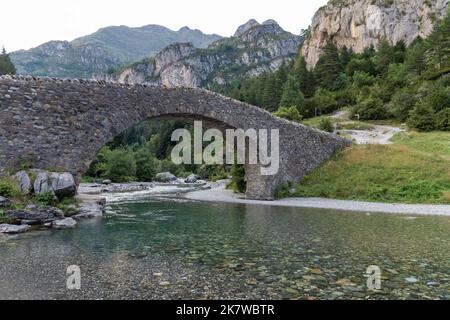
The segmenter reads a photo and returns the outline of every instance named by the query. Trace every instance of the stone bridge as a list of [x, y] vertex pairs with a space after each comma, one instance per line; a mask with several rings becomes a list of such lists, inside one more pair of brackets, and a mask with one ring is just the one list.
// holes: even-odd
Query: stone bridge
[[336, 136], [278, 118], [261, 109], [205, 90], [186, 88], [169, 88], [157, 86], [130, 85], [97, 81], [66, 79], [39, 78], [28, 76], [2, 76], [0, 80], [0, 174], [4, 175], [17, 169], [24, 164], [35, 168], [70, 172], [79, 179], [88, 168], [102, 147], [124, 131], [146, 120], [157, 118], [166, 118], [201, 119], [220, 128], [259, 129], [280, 129], [280, 168], [277, 174], [270, 176], [260, 175], [259, 167], [254, 165], [246, 165], [247, 187], [247, 198], [272, 200], [278, 186], [287, 181], [298, 181], [326, 160], [338, 150], [346, 146], [349, 142]]

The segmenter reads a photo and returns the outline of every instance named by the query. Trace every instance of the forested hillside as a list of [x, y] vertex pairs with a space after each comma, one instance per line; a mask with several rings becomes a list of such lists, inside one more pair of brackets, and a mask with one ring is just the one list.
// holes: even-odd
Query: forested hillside
[[265, 74], [257, 78], [237, 81], [228, 86], [216, 89], [222, 93], [243, 101], [260, 106], [279, 115], [293, 120], [331, 113], [344, 107], [350, 107], [353, 118], [364, 120], [383, 120], [390, 119], [401, 123], [406, 122], [408, 126], [422, 131], [443, 130], [450, 131], [450, 12], [442, 20], [437, 22], [431, 35], [425, 39], [418, 38], [408, 47], [401, 41], [392, 46], [386, 40], [382, 40], [378, 48], [368, 47], [361, 53], [357, 54], [345, 47], [338, 49], [332, 42], [327, 45], [315, 68], [308, 70], [305, 60], [300, 53], [293, 65], [286, 66], [275, 73]]

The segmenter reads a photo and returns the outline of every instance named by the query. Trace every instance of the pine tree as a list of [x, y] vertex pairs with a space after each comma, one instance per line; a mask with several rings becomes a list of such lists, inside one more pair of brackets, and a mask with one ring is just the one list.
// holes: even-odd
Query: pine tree
[[420, 76], [424, 70], [426, 66], [425, 55], [425, 49], [423, 40], [420, 37], [411, 44], [405, 55], [405, 65], [408, 71], [412, 72]]
[[391, 63], [392, 62], [394, 51], [393, 47], [390, 44], [386, 39], [383, 39], [380, 43], [378, 51], [375, 56], [375, 68], [378, 74], [384, 75], [387, 74], [390, 62]]
[[282, 107], [294, 107], [292, 106], [299, 108], [301, 105], [304, 99], [303, 95], [300, 90], [300, 86], [299, 81], [295, 75], [289, 75], [287, 80], [284, 86], [283, 94], [281, 98], [280, 105]]
[[340, 60], [343, 68], [345, 68], [348, 64], [352, 58], [353, 55], [353, 51], [345, 46], [340, 49], [339, 54]]
[[295, 73], [299, 82], [299, 87], [304, 96], [307, 98], [314, 96], [314, 90], [315, 92], [314, 83], [314, 77], [312, 72], [308, 70], [307, 65], [305, 58], [302, 55], [297, 61], [295, 67]]
[[336, 81], [339, 77], [343, 70], [341, 63], [337, 46], [334, 43], [330, 42], [325, 46], [323, 53], [318, 62], [314, 71], [316, 80], [318, 85], [329, 90], [336, 90]]
[[6, 51], [4, 47], [2, 50], [2, 52], [0, 55], [0, 75], [11, 74], [11, 75], [16, 74], [16, 70], [15, 67]]
[[436, 69], [440, 69], [445, 66], [450, 66], [450, 9], [446, 16], [440, 21], [435, 24], [433, 31], [426, 41], [426, 45], [427, 61], [430, 68]]

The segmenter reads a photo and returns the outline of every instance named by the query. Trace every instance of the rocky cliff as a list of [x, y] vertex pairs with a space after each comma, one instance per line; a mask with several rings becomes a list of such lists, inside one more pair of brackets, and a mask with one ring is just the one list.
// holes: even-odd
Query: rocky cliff
[[156, 25], [149, 25], [138, 28], [131, 28], [124, 26], [110, 27], [104, 28], [90, 35], [76, 39], [72, 42], [62, 41], [52, 41], [32, 49], [19, 51], [11, 53], [11, 58], [16, 66], [19, 73], [41, 76], [84, 78], [90, 78], [95, 74], [103, 73], [112, 68], [116, 68], [155, 54], [168, 45], [177, 42], [189, 41], [199, 48], [204, 48], [222, 37], [215, 35], [206, 35], [198, 30], [194, 30], [184, 27], [177, 31], [173, 31], [164, 27]]
[[330, 40], [340, 47], [346, 46], [360, 53], [364, 48], [372, 45], [376, 47], [383, 38], [394, 44], [402, 39], [408, 45], [419, 36], [426, 37], [432, 30], [435, 21], [445, 14], [449, 6], [450, 0], [331, 0], [327, 5], [319, 9], [313, 18], [309, 34], [302, 48], [302, 53], [306, 60], [309, 67], [313, 67], [317, 62], [324, 47]]
[[198, 87], [211, 87], [215, 85], [223, 85], [238, 77], [246, 77], [257, 76], [263, 73], [277, 70], [282, 64], [292, 60], [298, 52], [298, 48], [302, 41], [302, 37], [294, 35], [284, 30], [273, 20], [269, 20], [261, 24], [254, 20], [251, 20], [245, 24], [240, 26], [233, 37], [219, 40], [211, 44], [205, 49], [198, 49], [189, 43], [178, 43], [168, 46], [153, 58], [134, 64], [107, 78], [124, 83], [140, 83], [144, 82], [165, 85], [171, 87], [175, 86]]

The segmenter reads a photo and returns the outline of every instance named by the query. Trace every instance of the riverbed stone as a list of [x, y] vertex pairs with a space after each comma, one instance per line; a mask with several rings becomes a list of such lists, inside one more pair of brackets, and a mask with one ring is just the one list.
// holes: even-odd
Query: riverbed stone
[[99, 218], [103, 216], [106, 212], [106, 199], [102, 198], [95, 201], [83, 201], [83, 202], [79, 208], [77, 209], [78, 213], [72, 216], [73, 219], [78, 220], [97, 218]]
[[76, 220], [75, 220], [72, 218], [66, 218], [64, 219], [53, 221], [52, 226], [54, 228], [59, 229], [74, 228], [77, 224]]
[[11, 201], [7, 198], [2, 196], [0, 196], [0, 208], [6, 208], [10, 206], [11, 205]]
[[11, 234], [16, 234], [23, 233], [30, 230], [32, 228], [28, 225], [17, 225], [5, 224], [1, 224], [0, 227], [0, 233]]
[[189, 175], [185, 180], [185, 183], [196, 183], [199, 179], [200, 177], [194, 174]]
[[176, 181], [177, 179], [177, 177], [171, 173], [169, 172], [164, 172], [162, 173], [158, 173], [155, 178], [156, 181], [161, 182], [169, 182]]

